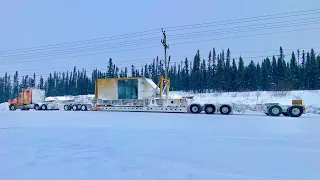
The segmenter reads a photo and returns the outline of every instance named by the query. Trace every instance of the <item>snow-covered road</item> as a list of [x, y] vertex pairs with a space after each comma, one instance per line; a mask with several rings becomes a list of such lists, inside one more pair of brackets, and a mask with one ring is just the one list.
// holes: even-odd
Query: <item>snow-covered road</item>
[[137, 179], [141, 180], [162, 179], [182, 180], [191, 179], [203, 179], [236, 180], [241, 179], [260, 180], [320, 180], [320, 115], [304, 115], [300, 118], [280, 117], [269, 117], [262, 114], [231, 115], [225, 116], [221, 115], [191, 114], [171, 114], [116, 112], [68, 112], [62, 111], [38, 112], [32, 111], [20, 112], [1, 111], [0, 116], [0, 179], [20, 180], [31, 179], [43, 179], [47, 180], [56, 179], [62, 180], [79, 179], [109, 179], [113, 180], [124, 179]]

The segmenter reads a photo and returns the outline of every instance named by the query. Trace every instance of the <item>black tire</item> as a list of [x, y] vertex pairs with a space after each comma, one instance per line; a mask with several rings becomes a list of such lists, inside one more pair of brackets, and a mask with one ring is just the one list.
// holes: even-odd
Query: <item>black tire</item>
[[70, 110], [70, 106], [68, 105], [64, 105], [64, 109], [65, 111], [69, 111]]
[[219, 112], [224, 115], [227, 115], [231, 113], [231, 107], [228, 105], [223, 105], [219, 108]]
[[41, 105], [41, 110], [47, 110], [47, 106], [48, 105], [45, 104]]
[[78, 110], [78, 106], [77, 105], [73, 105], [72, 108], [73, 111], [77, 111]]
[[206, 114], [211, 114], [215, 113], [216, 109], [216, 107], [215, 106], [211, 104], [207, 104], [206, 106], [205, 104], [204, 110]]
[[288, 115], [292, 117], [299, 117], [303, 114], [303, 110], [301, 106], [291, 106], [287, 111]]
[[81, 110], [81, 104], [78, 104], [77, 107], [78, 110]]
[[81, 110], [83, 111], [87, 111], [87, 106], [85, 105], [81, 105]]
[[191, 104], [190, 107], [190, 109], [189, 109], [191, 113], [200, 113], [201, 111], [201, 106], [198, 104]]
[[273, 105], [269, 107], [268, 110], [268, 114], [271, 116], [280, 116], [282, 113], [282, 108], [280, 106], [276, 105]]
[[40, 108], [41, 107], [37, 104], [35, 104], [34, 107], [35, 110], [39, 110]]
[[16, 110], [16, 106], [15, 108], [14, 104], [10, 104], [9, 107], [10, 112], [11, 111], [15, 111]]

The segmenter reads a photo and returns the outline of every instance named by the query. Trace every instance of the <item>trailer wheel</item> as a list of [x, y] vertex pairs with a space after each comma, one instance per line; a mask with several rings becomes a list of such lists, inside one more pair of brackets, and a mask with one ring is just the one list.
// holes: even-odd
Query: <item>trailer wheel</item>
[[73, 111], [77, 111], [78, 110], [78, 106], [77, 105], [73, 105], [72, 108]]
[[291, 117], [299, 117], [303, 114], [303, 110], [301, 106], [291, 106], [288, 110], [287, 114], [288, 113]]
[[199, 104], [191, 104], [190, 107], [190, 112], [193, 113], [200, 113], [201, 112], [201, 108]]
[[65, 106], [64, 104], [64, 109], [65, 111], [69, 111], [70, 110], [70, 106], [66, 104]]
[[37, 104], [35, 104], [34, 107], [35, 110], [39, 110], [40, 108], [41, 107]]
[[208, 105], [205, 105], [204, 109], [206, 114], [212, 114], [216, 111], [216, 107], [215, 106], [211, 104], [206, 104]]
[[15, 108], [14, 104], [10, 104], [9, 107], [10, 112], [11, 111], [15, 111], [16, 110], [16, 106]]
[[48, 105], [44, 104], [41, 106], [41, 110], [47, 110], [47, 106]]
[[281, 107], [277, 105], [272, 105], [274, 106], [270, 106], [268, 109], [268, 114], [271, 116], [280, 116], [282, 113], [282, 108]]
[[86, 105], [82, 105], [81, 108], [82, 111], [87, 111], [87, 106]]
[[231, 107], [228, 105], [222, 105], [219, 110], [220, 110], [220, 113], [226, 115], [230, 114], [231, 112]]

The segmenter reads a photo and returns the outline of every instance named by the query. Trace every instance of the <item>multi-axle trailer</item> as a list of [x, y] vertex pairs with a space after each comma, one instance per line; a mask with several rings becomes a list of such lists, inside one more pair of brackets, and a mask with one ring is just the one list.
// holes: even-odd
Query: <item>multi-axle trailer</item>
[[[83, 103], [70, 103], [65, 105], [64, 108], [67, 111], [71, 110], [76, 111], [85, 111], [89, 110], [98, 111], [116, 111], [139, 112], [155, 112], [178, 113], [191, 113], [196, 114], [200, 113], [211, 114], [217, 113], [225, 115], [232, 114], [234, 108], [232, 104], [224, 103], [220, 104], [214, 103], [201, 104], [194, 101], [193, 97], [189, 97], [173, 98], [169, 96], [164, 97], [163, 93], [166, 88], [169, 88], [170, 80], [164, 79], [161, 75], [158, 84], [156, 84], [150, 79], [143, 77], [119, 78], [109, 78], [97, 79], [95, 83], [95, 95], [92, 101]], [[292, 105], [281, 105], [277, 103], [269, 103], [260, 105], [266, 115], [273, 116], [279, 116], [281, 115], [295, 117], [299, 117], [306, 112], [305, 107], [303, 106], [301, 101], [293, 101]]]
[[[120, 78], [109, 78], [97, 79], [95, 83], [95, 93], [93, 98], [84, 99], [79, 96], [74, 97], [74, 99], [61, 102], [64, 104], [63, 109], [66, 111], [86, 111], [90, 110], [95, 111], [119, 111], [142, 112], [154, 112], [177, 113], [188, 113], [197, 114], [201, 113], [210, 114], [220, 114], [227, 115], [233, 113], [234, 107], [232, 104], [224, 103], [212, 103], [202, 104], [195, 102], [192, 96], [174, 98], [167, 95], [163, 95], [164, 90], [170, 87], [170, 80], [165, 79], [161, 75], [158, 84], [156, 84], [150, 79], [142, 77]], [[59, 103], [52, 101], [45, 101], [45, 91], [43, 90], [32, 88], [23, 89], [14, 100], [9, 100], [9, 109], [13, 111], [17, 109], [26, 110], [32, 109], [39, 110], [59, 110]], [[281, 115], [293, 117], [299, 117], [307, 111], [300, 100], [293, 100], [291, 105], [281, 105], [277, 103], [270, 103], [259, 105], [265, 114], [271, 116], [279, 116]]]

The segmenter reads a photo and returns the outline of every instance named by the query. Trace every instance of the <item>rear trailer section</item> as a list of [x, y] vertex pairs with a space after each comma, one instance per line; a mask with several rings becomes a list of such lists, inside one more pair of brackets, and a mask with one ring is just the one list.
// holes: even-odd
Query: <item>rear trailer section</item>
[[292, 100], [292, 105], [281, 105], [278, 103], [269, 103], [264, 105], [264, 113], [269, 116], [280, 116], [280, 115], [292, 117], [299, 117], [306, 113], [306, 109], [304, 105], [302, 104], [302, 100]]

